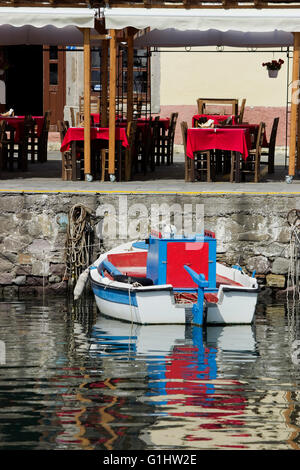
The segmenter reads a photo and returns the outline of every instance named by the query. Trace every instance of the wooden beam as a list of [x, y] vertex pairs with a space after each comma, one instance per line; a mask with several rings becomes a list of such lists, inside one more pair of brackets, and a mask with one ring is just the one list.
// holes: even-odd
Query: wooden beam
[[116, 113], [116, 80], [117, 70], [116, 63], [117, 55], [117, 51], [116, 30], [110, 30], [110, 66], [109, 68], [110, 72], [109, 83], [110, 81], [109, 90], [109, 161], [108, 170], [111, 180], [114, 180], [115, 172], [115, 143]]
[[101, 115], [101, 127], [108, 127], [108, 53], [109, 45], [108, 41], [102, 41], [101, 52], [101, 99], [100, 103]]
[[[297, 107], [297, 137], [297, 149], [296, 153], [297, 157], [296, 161], [296, 165], [298, 172], [300, 169], [300, 137], [299, 139], [300, 133], [300, 120], [299, 116], [300, 110], [300, 104], [298, 104]], [[299, 94], [298, 95], [299, 97]]]
[[97, 33], [102, 34], [106, 34], [107, 32], [106, 28], [105, 27], [104, 19], [95, 18], [95, 22], [94, 26]]
[[289, 154], [289, 176], [294, 176], [295, 174], [296, 151], [297, 129], [297, 113], [299, 94], [299, 63], [300, 41], [300, 32], [295, 32], [297, 33], [293, 33], [294, 37], [293, 65], [292, 72], [292, 88], [291, 111], [290, 133]]
[[94, 34], [90, 36], [90, 39], [93, 40], [106, 40], [110, 39], [110, 36], [107, 34]]
[[134, 79], [133, 75], [134, 55], [134, 44], [133, 42], [134, 32], [132, 28], [128, 28], [127, 33], [127, 48], [128, 46], [127, 55], [127, 111], [127, 122], [133, 121], [133, 87]]
[[90, 102], [91, 78], [90, 74], [91, 68], [90, 43], [90, 29], [86, 28], [84, 30], [84, 169], [85, 179], [89, 179], [91, 172], [91, 141], [90, 137], [91, 129]]

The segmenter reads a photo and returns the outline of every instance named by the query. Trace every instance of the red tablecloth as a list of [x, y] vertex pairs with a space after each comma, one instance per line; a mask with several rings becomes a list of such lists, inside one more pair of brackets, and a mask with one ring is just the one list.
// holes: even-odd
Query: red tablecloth
[[[67, 131], [62, 143], [60, 151], [63, 152], [67, 151], [70, 148], [72, 141], [84, 141], [84, 128], [82, 127], [78, 128], [74, 127], [70, 127]], [[103, 128], [91, 127], [91, 139], [94, 140], [98, 139], [109, 140], [109, 128]], [[116, 128], [116, 140], [120, 140], [123, 146], [127, 148], [129, 146], [128, 142], [125, 128]]]
[[[22, 132], [25, 116], [10, 116], [12, 117], [4, 116], [0, 116], [0, 120], [4, 120], [6, 121], [8, 125], [12, 126], [15, 130], [15, 139], [14, 137], [15, 142], [18, 142], [22, 133]], [[37, 126], [36, 130], [38, 137], [41, 135], [44, 123], [44, 116], [32, 116], [32, 117], [35, 121]]]
[[[258, 130], [259, 126], [259, 124], [234, 124], [236, 125], [231, 125], [225, 127], [228, 128], [243, 128], [249, 131], [252, 136], [256, 136], [255, 135]], [[267, 139], [266, 137], [266, 133], [264, 133], [263, 138], [263, 142], [262, 147], [267, 147], [268, 145]], [[252, 143], [253, 145], [253, 141], [252, 139]]]
[[[164, 127], [166, 131], [169, 127], [170, 122], [170, 118], [160, 118], [159, 122], [160, 122], [163, 127]], [[100, 123], [101, 115], [102, 114], [96, 113], [91, 113], [92, 119], [93, 117], [94, 124], [98, 124]], [[138, 125], [145, 124], [149, 123], [149, 118], [139, 118], [136, 120]], [[127, 123], [127, 120], [122, 118], [121, 116], [116, 116], [116, 118], [117, 122], [120, 118], [120, 124], [123, 125]]]
[[248, 158], [248, 149], [249, 141], [247, 144], [246, 129], [232, 128], [216, 128], [212, 129], [198, 128], [190, 128], [187, 132], [187, 157], [194, 159], [193, 152], [204, 150], [216, 149], [223, 150], [240, 152], [245, 160]]
[[204, 118], [207, 120], [211, 119], [213, 120], [215, 124], [219, 124], [221, 122], [225, 121], [229, 118], [232, 118], [232, 123], [235, 124], [235, 116], [233, 115], [220, 115], [202, 114], [197, 114], [193, 116], [192, 121], [192, 127], [196, 126], [195, 125], [195, 121], [201, 119], [199, 118]]

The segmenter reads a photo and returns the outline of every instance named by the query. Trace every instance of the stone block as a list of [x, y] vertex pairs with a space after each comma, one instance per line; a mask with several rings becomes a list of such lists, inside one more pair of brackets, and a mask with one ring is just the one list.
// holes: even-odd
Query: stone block
[[259, 274], [265, 274], [269, 272], [270, 272], [271, 264], [267, 258], [263, 256], [259, 255], [248, 259], [247, 265], [247, 269], [251, 272], [255, 271]]
[[40, 255], [43, 259], [45, 255], [45, 253], [47, 253], [51, 250], [51, 246], [48, 240], [40, 239], [35, 239], [28, 247], [28, 251], [31, 253], [35, 254], [36, 256]]
[[267, 241], [270, 239], [270, 235], [266, 233], [262, 233], [255, 231], [247, 231], [249, 232], [240, 233], [238, 236], [238, 240], [243, 241], [253, 241], [258, 242]]
[[32, 270], [32, 266], [30, 265], [19, 265], [21, 266], [17, 266], [15, 270], [15, 275], [17, 276], [21, 276], [26, 275], [24, 276], [31, 275]]
[[272, 265], [272, 273], [275, 274], [287, 274], [289, 269], [289, 260], [285, 258], [279, 257], [275, 259]]
[[7, 258], [3, 258], [4, 257], [0, 256], [0, 272], [6, 272], [12, 270], [14, 267], [13, 263], [8, 260]]
[[15, 214], [23, 210], [24, 204], [24, 196], [22, 195], [14, 195], [6, 194], [8, 195], [3, 195], [0, 199], [0, 211], [1, 213], [10, 212]]
[[49, 270], [51, 274], [51, 275], [55, 275], [62, 276], [65, 274], [66, 266], [65, 264], [59, 263], [50, 263], [50, 267]]
[[29, 254], [24, 253], [20, 253], [18, 256], [18, 264], [23, 265], [30, 265], [32, 261], [32, 256]]
[[26, 281], [26, 276], [24, 275], [22, 276], [18, 276], [14, 279], [12, 280], [13, 284], [20, 285], [25, 285]]
[[40, 276], [36, 276], [32, 275], [26, 277], [26, 286], [42, 286], [47, 284], [48, 282], [48, 278], [44, 278]]
[[53, 284], [54, 283], [59, 283], [61, 281], [61, 277], [56, 275], [51, 275], [53, 276], [49, 276], [49, 283]]
[[14, 279], [14, 275], [11, 273], [0, 273], [0, 285], [8, 285], [12, 284], [12, 280]]
[[32, 264], [32, 275], [35, 276], [48, 276], [49, 274], [49, 262], [40, 260], [35, 260]]
[[266, 277], [266, 285], [270, 287], [280, 288], [284, 288], [285, 286], [285, 282], [286, 280], [284, 275], [274, 274], [268, 274]]

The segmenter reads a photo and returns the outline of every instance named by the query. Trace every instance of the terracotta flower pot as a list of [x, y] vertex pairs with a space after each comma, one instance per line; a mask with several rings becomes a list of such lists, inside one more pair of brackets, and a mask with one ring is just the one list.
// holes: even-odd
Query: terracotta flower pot
[[273, 69], [268, 69], [268, 74], [270, 78], [277, 78], [278, 73], [278, 69], [272, 70]]

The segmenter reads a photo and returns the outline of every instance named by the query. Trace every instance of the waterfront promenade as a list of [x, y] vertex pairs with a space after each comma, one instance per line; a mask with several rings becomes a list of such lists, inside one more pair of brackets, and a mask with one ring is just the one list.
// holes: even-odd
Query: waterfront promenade
[[28, 172], [3, 172], [0, 181], [0, 190], [12, 192], [39, 192], [102, 193], [118, 192], [125, 193], [185, 193], [237, 193], [253, 193], [258, 194], [269, 193], [277, 194], [296, 193], [300, 194], [300, 177], [295, 177], [290, 185], [285, 180], [288, 170], [285, 166], [284, 150], [279, 149], [276, 153], [275, 168], [275, 174], [271, 175], [266, 174], [267, 166], [263, 167], [261, 182], [257, 183], [248, 182], [239, 184], [231, 183], [227, 180], [209, 183], [205, 182], [185, 183], [184, 178], [184, 155], [177, 151], [174, 157], [174, 164], [170, 166], [165, 165], [156, 168], [154, 172], [148, 172], [145, 176], [141, 173], [134, 175], [134, 179], [129, 182], [101, 182], [96, 180], [91, 182], [81, 181], [61, 181], [61, 153], [56, 150], [49, 150], [48, 155], [48, 161], [44, 163], [29, 163]]

